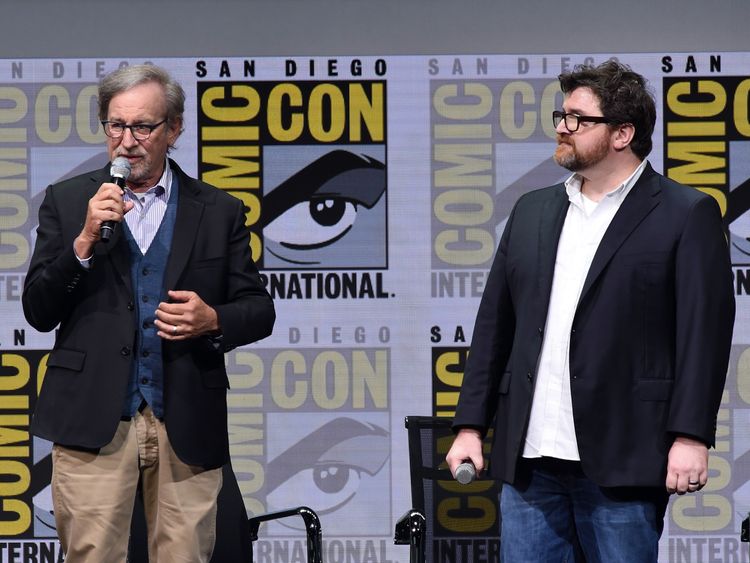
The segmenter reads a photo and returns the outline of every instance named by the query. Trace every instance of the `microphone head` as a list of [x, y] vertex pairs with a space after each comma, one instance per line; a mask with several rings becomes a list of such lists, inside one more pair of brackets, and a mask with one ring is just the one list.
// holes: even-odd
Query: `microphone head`
[[110, 171], [110, 176], [116, 178], [120, 178], [127, 179], [129, 176], [131, 171], [131, 167], [130, 163], [127, 158], [121, 156], [114, 159], [111, 164]]
[[462, 462], [457, 468], [455, 474], [455, 479], [461, 484], [468, 484], [472, 482], [476, 479], [476, 470], [472, 462]]

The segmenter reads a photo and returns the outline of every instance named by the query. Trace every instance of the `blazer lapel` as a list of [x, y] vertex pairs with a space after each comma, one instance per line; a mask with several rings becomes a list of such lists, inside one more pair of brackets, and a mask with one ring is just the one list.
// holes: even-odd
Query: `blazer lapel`
[[187, 264], [198, 232], [198, 228], [205, 206], [200, 200], [191, 180], [177, 167], [173, 165], [173, 169], [178, 179], [179, 196], [171, 249], [165, 272], [164, 284], [167, 289], [174, 289], [176, 283]]
[[606, 231], [595, 254], [584, 284], [579, 301], [579, 305], [584, 299], [587, 293], [605, 268], [614, 254], [638, 225], [660, 202], [659, 194], [661, 190], [658, 177], [648, 163], [641, 176], [623, 202]]
[[543, 296], [548, 300], [545, 304], [545, 311], [551, 294], [551, 290], [559, 240], [569, 205], [569, 201], [564, 186], [553, 191], [553, 196], [543, 204], [539, 226], [539, 244], [538, 253], [540, 274], [537, 279], [538, 283], [539, 295]]

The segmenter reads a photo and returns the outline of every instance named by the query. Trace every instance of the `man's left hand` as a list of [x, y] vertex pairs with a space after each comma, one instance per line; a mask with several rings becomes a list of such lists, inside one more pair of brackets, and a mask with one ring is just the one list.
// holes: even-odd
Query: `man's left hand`
[[218, 319], [216, 311], [202, 300], [197, 293], [190, 291], [179, 291], [169, 290], [170, 303], [162, 302], [157, 307], [155, 324], [158, 329], [158, 336], [166, 340], [178, 341], [199, 336], [210, 333], [215, 333], [219, 330]]
[[666, 484], [666, 489], [670, 494], [675, 493], [681, 495], [687, 492], [696, 492], [704, 487], [708, 478], [708, 448], [703, 442], [685, 437], [677, 437], [669, 451]]

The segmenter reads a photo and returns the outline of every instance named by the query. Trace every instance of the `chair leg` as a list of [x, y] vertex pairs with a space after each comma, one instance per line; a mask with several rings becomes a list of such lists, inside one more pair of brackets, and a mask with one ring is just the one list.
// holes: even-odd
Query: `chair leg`
[[400, 545], [408, 544], [410, 547], [410, 563], [426, 563], [425, 558], [425, 549], [426, 519], [423, 513], [416, 509], [411, 509], [398, 520], [395, 527], [394, 543]]

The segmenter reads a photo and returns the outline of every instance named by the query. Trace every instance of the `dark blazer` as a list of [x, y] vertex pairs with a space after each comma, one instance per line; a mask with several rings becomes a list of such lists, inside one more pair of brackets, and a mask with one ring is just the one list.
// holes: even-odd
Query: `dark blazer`
[[[47, 371], [33, 417], [32, 430], [36, 435], [64, 445], [95, 449], [106, 445], [113, 437], [121, 415], [128, 380], [135, 352], [136, 310], [131, 282], [129, 248], [120, 226], [109, 242], [96, 244], [91, 270], [83, 269], [74, 254], [73, 243], [84, 224], [88, 201], [110, 176], [107, 168], [49, 186], [40, 209], [36, 245], [24, 286], [23, 307], [27, 321], [39, 331], [50, 331], [59, 325], [59, 333], [47, 363]], [[174, 162], [169, 162], [179, 182], [179, 201], [171, 251], [166, 267], [164, 284], [167, 289], [192, 290], [216, 310], [223, 333], [223, 348], [218, 350], [207, 337], [163, 343], [164, 389], [164, 420], [173, 448], [184, 462], [209, 468], [220, 467], [229, 459], [226, 398], [228, 380], [224, 364], [224, 351], [269, 336], [275, 319], [274, 307], [251, 258], [243, 204], [223, 191], [187, 176]]]
[[[601, 486], [663, 486], [669, 449], [676, 435], [690, 436], [713, 446], [718, 411], [728, 363], [735, 310], [730, 260], [719, 208], [713, 198], [660, 176], [648, 164], [611, 222], [595, 254], [578, 303], [571, 332], [570, 366], [573, 415], [583, 472]], [[558, 242], [569, 204], [564, 185], [560, 184], [523, 195], [510, 214], [481, 300], [453, 428], [469, 426], [486, 432], [495, 418], [490, 470], [495, 477], [514, 483], [517, 462], [523, 451], [548, 308]]]

